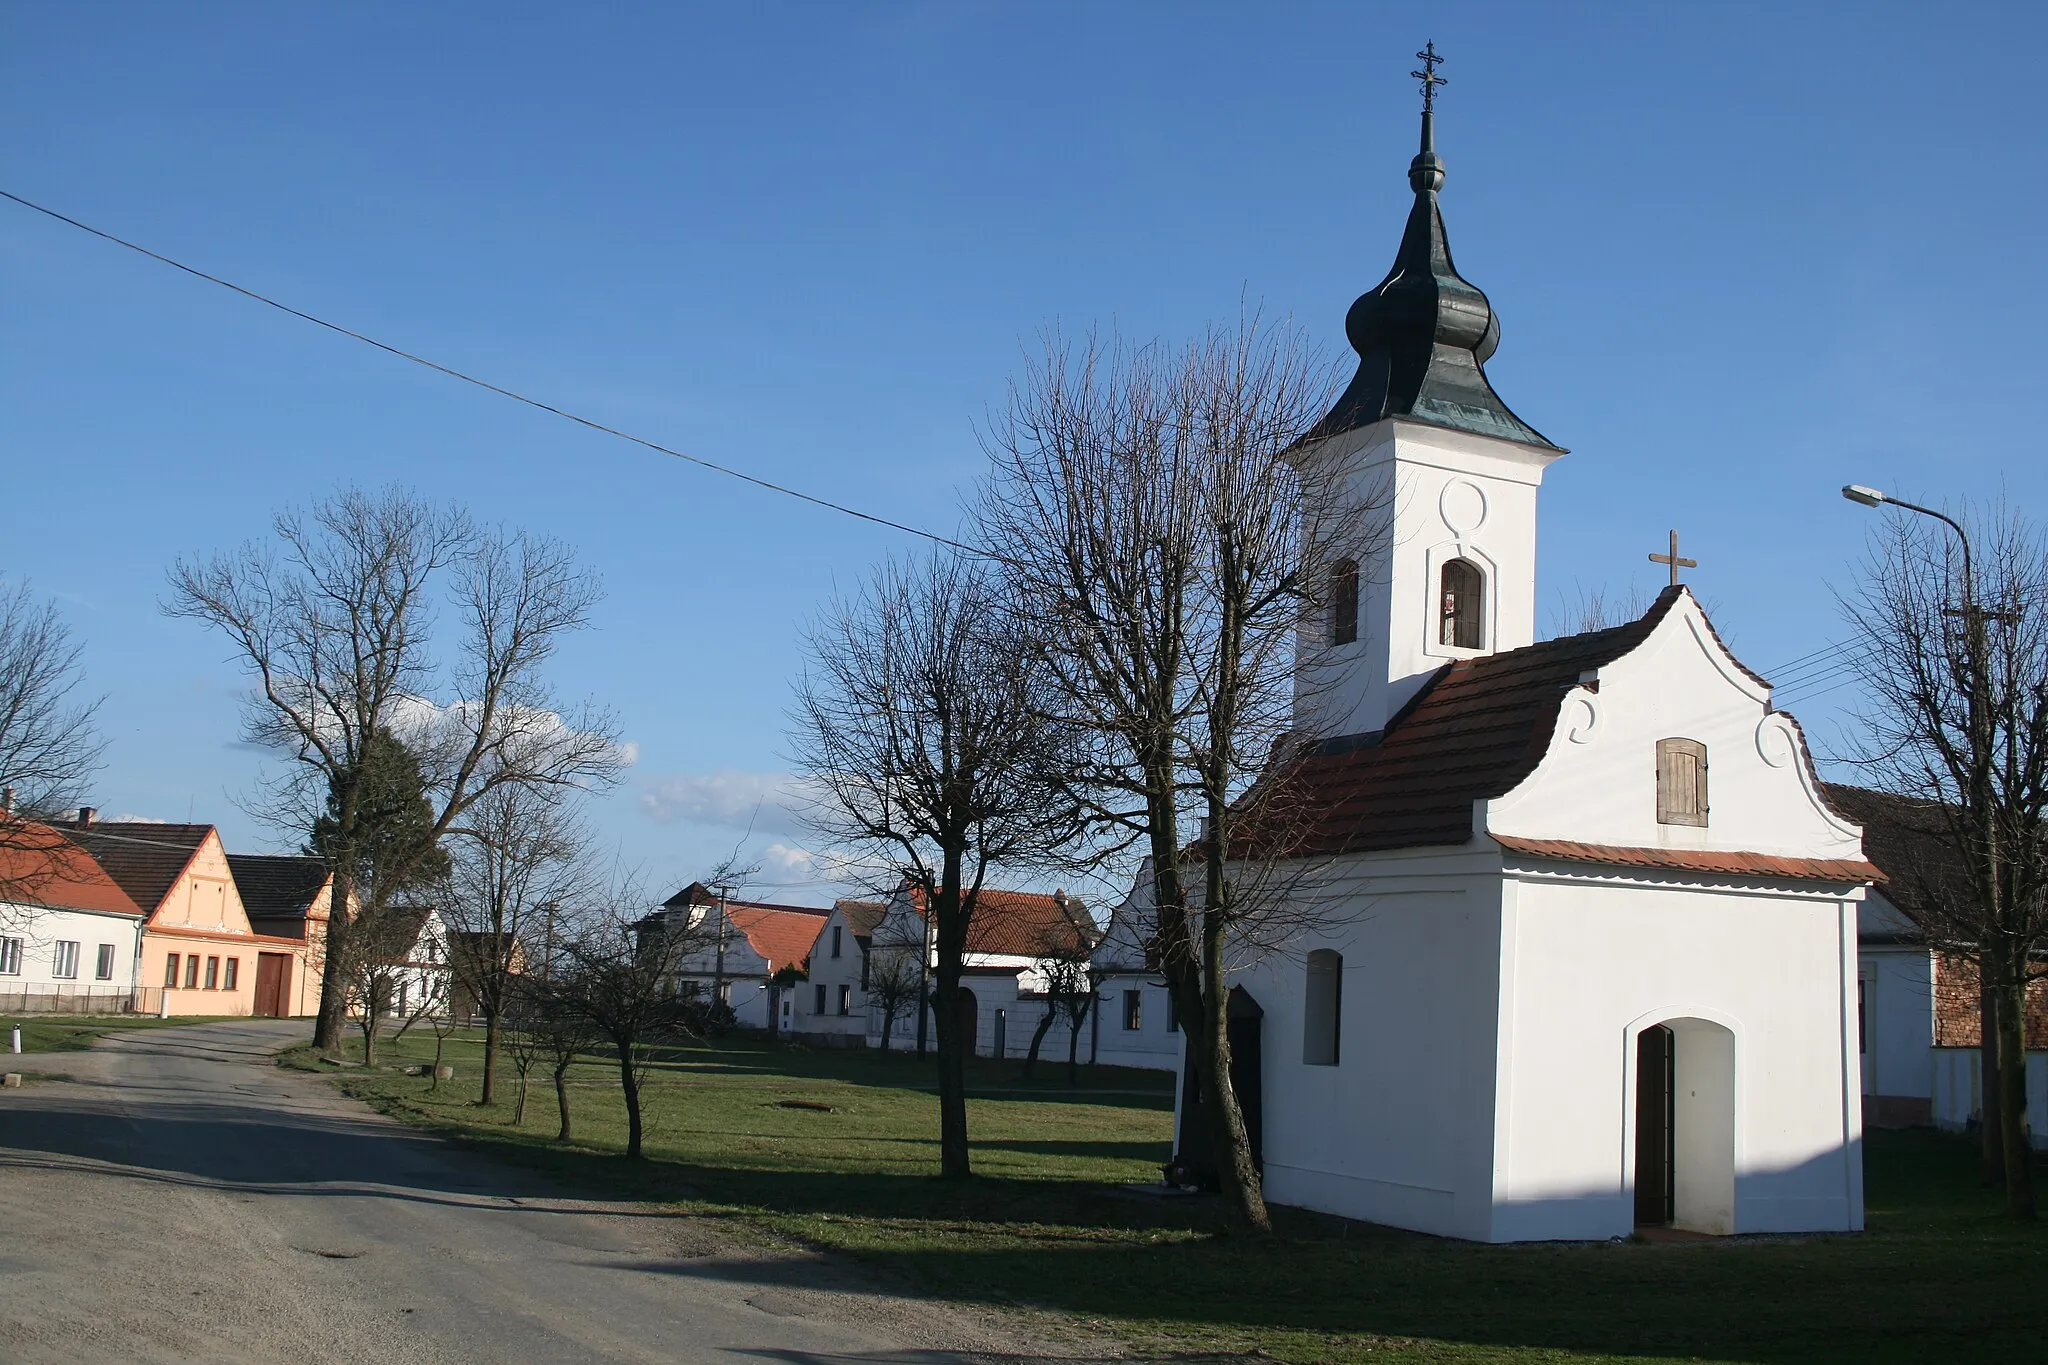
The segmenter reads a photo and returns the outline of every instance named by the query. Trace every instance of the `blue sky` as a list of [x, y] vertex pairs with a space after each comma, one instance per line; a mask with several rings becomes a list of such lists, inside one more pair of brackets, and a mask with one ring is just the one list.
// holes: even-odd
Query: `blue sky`
[[[356, 328], [680, 448], [943, 532], [981, 463], [973, 431], [1040, 328], [1109, 323], [1134, 336], [1184, 336], [1252, 299], [1339, 349], [1345, 307], [1384, 273], [1401, 230], [1416, 118], [1412, 52], [1429, 38], [1450, 58], [1440, 116], [1447, 220], [1462, 273], [1489, 292], [1504, 326], [1490, 376], [1518, 413], [1572, 451], [1544, 488], [1538, 614], [1548, 624], [1576, 593], [1658, 586], [1646, 556], [1676, 524], [1719, 625], [1751, 665], [1767, 670], [1843, 635], [1832, 603], [1871, 517], [1837, 497], [1849, 480], [1939, 499], [2000, 497], [2039, 510], [2048, 409], [2033, 350], [2044, 306], [2044, 12], [2039, 6], [762, 4], [741, 6], [37, 5], [0, 2], [0, 186]], [[112, 741], [96, 800], [107, 812], [220, 822], [234, 848], [279, 842], [235, 807], [265, 760], [235, 745], [241, 680], [217, 640], [156, 610], [170, 563], [259, 534], [273, 510], [349, 480], [406, 485], [575, 544], [610, 590], [596, 626], [564, 655], [560, 685], [613, 704], [640, 756], [627, 784], [594, 811], [604, 834], [658, 886], [686, 881], [722, 856], [785, 761], [784, 719], [801, 622], [902, 537], [734, 484], [397, 362], [0, 203], [1, 571], [62, 594]], [[753, 839], [798, 898], [815, 896], [800, 830], [769, 807]], [[1823, 746], [1855, 717], [1853, 687], [1792, 704]]]

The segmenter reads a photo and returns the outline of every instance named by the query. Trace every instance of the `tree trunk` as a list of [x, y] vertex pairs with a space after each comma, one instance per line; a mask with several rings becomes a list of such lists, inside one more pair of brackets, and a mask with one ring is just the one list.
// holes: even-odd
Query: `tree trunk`
[[1070, 1089], [1078, 1085], [1078, 1042], [1080, 1029], [1088, 1014], [1085, 1009], [1079, 1019], [1070, 1017], [1070, 1033], [1067, 1066], [1067, 1083]]
[[1260, 1174], [1254, 1162], [1240, 1104], [1231, 1076], [1231, 1051], [1228, 1030], [1228, 984], [1221, 962], [1223, 947], [1219, 930], [1205, 933], [1203, 972], [1205, 992], [1204, 1037], [1201, 1052], [1204, 1062], [1205, 1115], [1210, 1121], [1220, 1188], [1243, 1223], [1254, 1231], [1269, 1232], [1272, 1224], [1263, 1196]]
[[625, 1156], [630, 1159], [639, 1159], [642, 1155], [643, 1129], [639, 1088], [630, 1045], [617, 1047], [619, 1067], [628, 1119], [628, 1141]]
[[1054, 1021], [1055, 1007], [1052, 1001], [1048, 1001], [1045, 1007], [1044, 1013], [1033, 1035], [1028, 1051], [1023, 1076], [1028, 1080], [1034, 1073], [1039, 1057], [1043, 1041], [1048, 1034]]
[[317, 1052], [329, 1058], [340, 1058], [350, 982], [346, 962], [348, 936], [352, 927], [347, 916], [353, 881], [345, 870], [336, 869], [333, 874], [324, 944], [321, 994], [317, 1012], [313, 1045]]
[[436, 1044], [431, 1075], [430, 1091], [438, 1091], [439, 1075], [444, 1056], [445, 1036], [437, 1026], [435, 1030]]
[[380, 1013], [370, 1002], [366, 1001], [362, 1030], [364, 1038], [364, 1054], [363, 1063], [366, 1068], [371, 1067], [375, 1061], [375, 1047], [381, 1019]]
[[573, 1061], [572, 1057], [558, 1060], [553, 1073], [553, 1078], [558, 1102], [559, 1128], [556, 1141], [566, 1142], [572, 1139], [572, 1123], [569, 1094], [566, 1085], [566, 1074]]
[[528, 1095], [528, 1072], [522, 1069], [518, 1076], [513, 1123], [514, 1128], [522, 1127], [526, 1110]]
[[1989, 950], [1980, 950], [1976, 963], [1980, 998], [1980, 1112], [1979, 1116], [1983, 1182], [1987, 1185], [2003, 1185], [2007, 1180], [2001, 1098], [2002, 1082], [1999, 1066], [1997, 992], [1991, 983], [1994, 977], [1992, 955]]
[[894, 1012], [885, 1010], [882, 1018], [881, 1049], [885, 1053], [890, 1050], [891, 1033], [893, 1026]]
[[496, 1069], [500, 1042], [499, 1015], [497, 1009], [489, 1009], [486, 1019], [486, 1034], [483, 1059], [480, 1104], [487, 1106], [494, 1102]]
[[2033, 1221], [2037, 1215], [2032, 1176], [2033, 1158], [2027, 1113], [2025, 1025], [2026, 982], [2024, 969], [2008, 969], [1998, 984], [1998, 1060], [2002, 1139], [2008, 1216], [2016, 1220]]

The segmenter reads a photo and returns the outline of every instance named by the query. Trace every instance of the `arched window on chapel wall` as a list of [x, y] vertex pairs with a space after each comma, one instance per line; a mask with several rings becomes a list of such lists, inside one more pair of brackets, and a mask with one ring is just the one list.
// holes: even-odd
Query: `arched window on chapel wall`
[[1344, 558], [1332, 566], [1329, 585], [1330, 641], [1332, 645], [1350, 644], [1358, 638], [1359, 572], [1357, 562]]
[[1476, 566], [1465, 559], [1451, 559], [1442, 566], [1439, 595], [1440, 625], [1439, 641], [1442, 645], [1473, 649], [1484, 648], [1484, 576]]

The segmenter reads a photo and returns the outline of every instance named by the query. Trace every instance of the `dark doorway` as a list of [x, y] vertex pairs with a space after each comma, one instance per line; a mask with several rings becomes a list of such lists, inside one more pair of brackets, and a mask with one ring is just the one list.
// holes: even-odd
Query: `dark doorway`
[[956, 1020], [964, 1056], [971, 1056], [976, 1054], [978, 1028], [978, 1001], [971, 990], [963, 986], [958, 989], [956, 997]]
[[1638, 1038], [1636, 1112], [1635, 1221], [1638, 1225], [1666, 1225], [1674, 1220], [1675, 1038], [1671, 1028], [1657, 1024], [1641, 1031]]
[[255, 1015], [265, 1017], [288, 1017], [289, 991], [292, 958], [290, 954], [259, 952], [252, 1010]]

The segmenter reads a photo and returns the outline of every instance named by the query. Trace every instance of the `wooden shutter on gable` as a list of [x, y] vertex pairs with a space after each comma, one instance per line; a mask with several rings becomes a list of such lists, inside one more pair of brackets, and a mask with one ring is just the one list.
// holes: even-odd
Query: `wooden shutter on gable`
[[1708, 821], [1707, 752], [1704, 743], [1686, 738], [1665, 738], [1657, 743], [1657, 818], [1660, 823], [1706, 827]]

